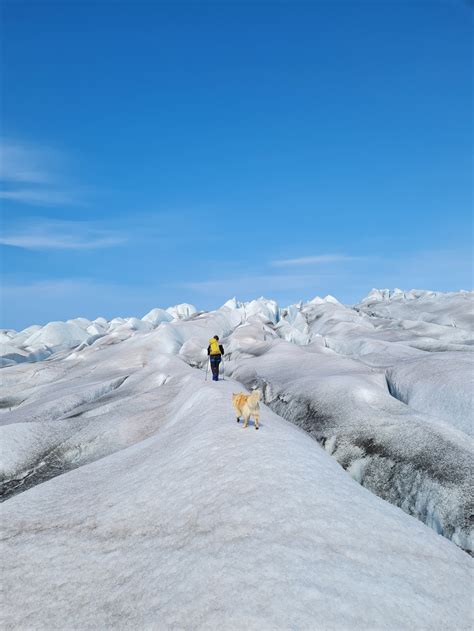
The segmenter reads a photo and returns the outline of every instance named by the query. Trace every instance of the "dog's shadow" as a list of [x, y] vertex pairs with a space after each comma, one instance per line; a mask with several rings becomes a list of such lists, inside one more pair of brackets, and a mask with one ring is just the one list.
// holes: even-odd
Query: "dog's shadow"
[[[255, 421], [251, 419], [249, 419], [247, 427], [247, 429], [251, 427], [255, 428], [258, 430], [260, 430], [265, 425], [261, 422], [259, 422], [259, 424], [258, 428], [256, 428]], [[237, 421], [237, 424], [241, 426], [243, 429], [244, 421], [241, 419]]]

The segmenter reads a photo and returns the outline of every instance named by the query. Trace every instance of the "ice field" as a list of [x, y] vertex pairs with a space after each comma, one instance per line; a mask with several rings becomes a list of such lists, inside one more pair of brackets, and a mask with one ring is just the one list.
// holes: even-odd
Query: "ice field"
[[[187, 304], [151, 311], [142, 318], [77, 319], [1, 333], [2, 355], [0, 414], [3, 543], [1, 567], [4, 591], [1, 624], [4, 629], [315, 629], [328, 630], [471, 629], [473, 622], [472, 579], [472, 436], [474, 376], [472, 292], [441, 293], [425, 291], [374, 290], [357, 305], [343, 305], [331, 296], [285, 307], [264, 298], [243, 304], [233, 299], [214, 312], [202, 312]], [[236, 424], [231, 393], [258, 387], [262, 393], [260, 430]], [[225, 349], [223, 381], [206, 380], [208, 339], [217, 333]]]

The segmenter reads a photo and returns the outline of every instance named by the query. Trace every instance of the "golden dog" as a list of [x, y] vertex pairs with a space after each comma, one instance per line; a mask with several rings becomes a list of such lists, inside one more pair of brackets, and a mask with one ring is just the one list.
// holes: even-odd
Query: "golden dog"
[[232, 401], [237, 417], [237, 422], [240, 422], [240, 416], [244, 418], [244, 423], [243, 427], [246, 428], [250, 417], [254, 417], [255, 429], [259, 430], [259, 417], [260, 413], [259, 408], [260, 393], [259, 390], [255, 390], [249, 395], [242, 393], [233, 393], [232, 397]]

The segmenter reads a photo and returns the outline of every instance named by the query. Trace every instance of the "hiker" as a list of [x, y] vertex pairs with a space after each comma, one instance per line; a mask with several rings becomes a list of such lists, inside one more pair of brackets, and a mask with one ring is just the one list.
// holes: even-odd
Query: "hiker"
[[212, 379], [217, 382], [219, 378], [219, 365], [222, 359], [222, 355], [224, 354], [224, 350], [223, 346], [219, 342], [219, 338], [216, 334], [214, 337], [209, 340], [209, 345], [207, 351], [209, 358], [212, 374]]

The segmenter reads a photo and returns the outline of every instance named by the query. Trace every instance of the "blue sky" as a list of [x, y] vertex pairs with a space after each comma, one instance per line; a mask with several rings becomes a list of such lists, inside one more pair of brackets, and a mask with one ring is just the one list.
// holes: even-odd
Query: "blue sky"
[[15, 2], [3, 2], [1, 172], [2, 236], [0, 241], [3, 284], [2, 325], [19, 329], [32, 323], [82, 316], [142, 315], [153, 307], [189, 301], [201, 308], [214, 308], [233, 295], [245, 300], [264, 294], [286, 303], [330, 293], [347, 303], [359, 301], [373, 286], [454, 290], [472, 287], [472, 51], [472, 8], [461, 0], [422, 2], [211, 2]]

